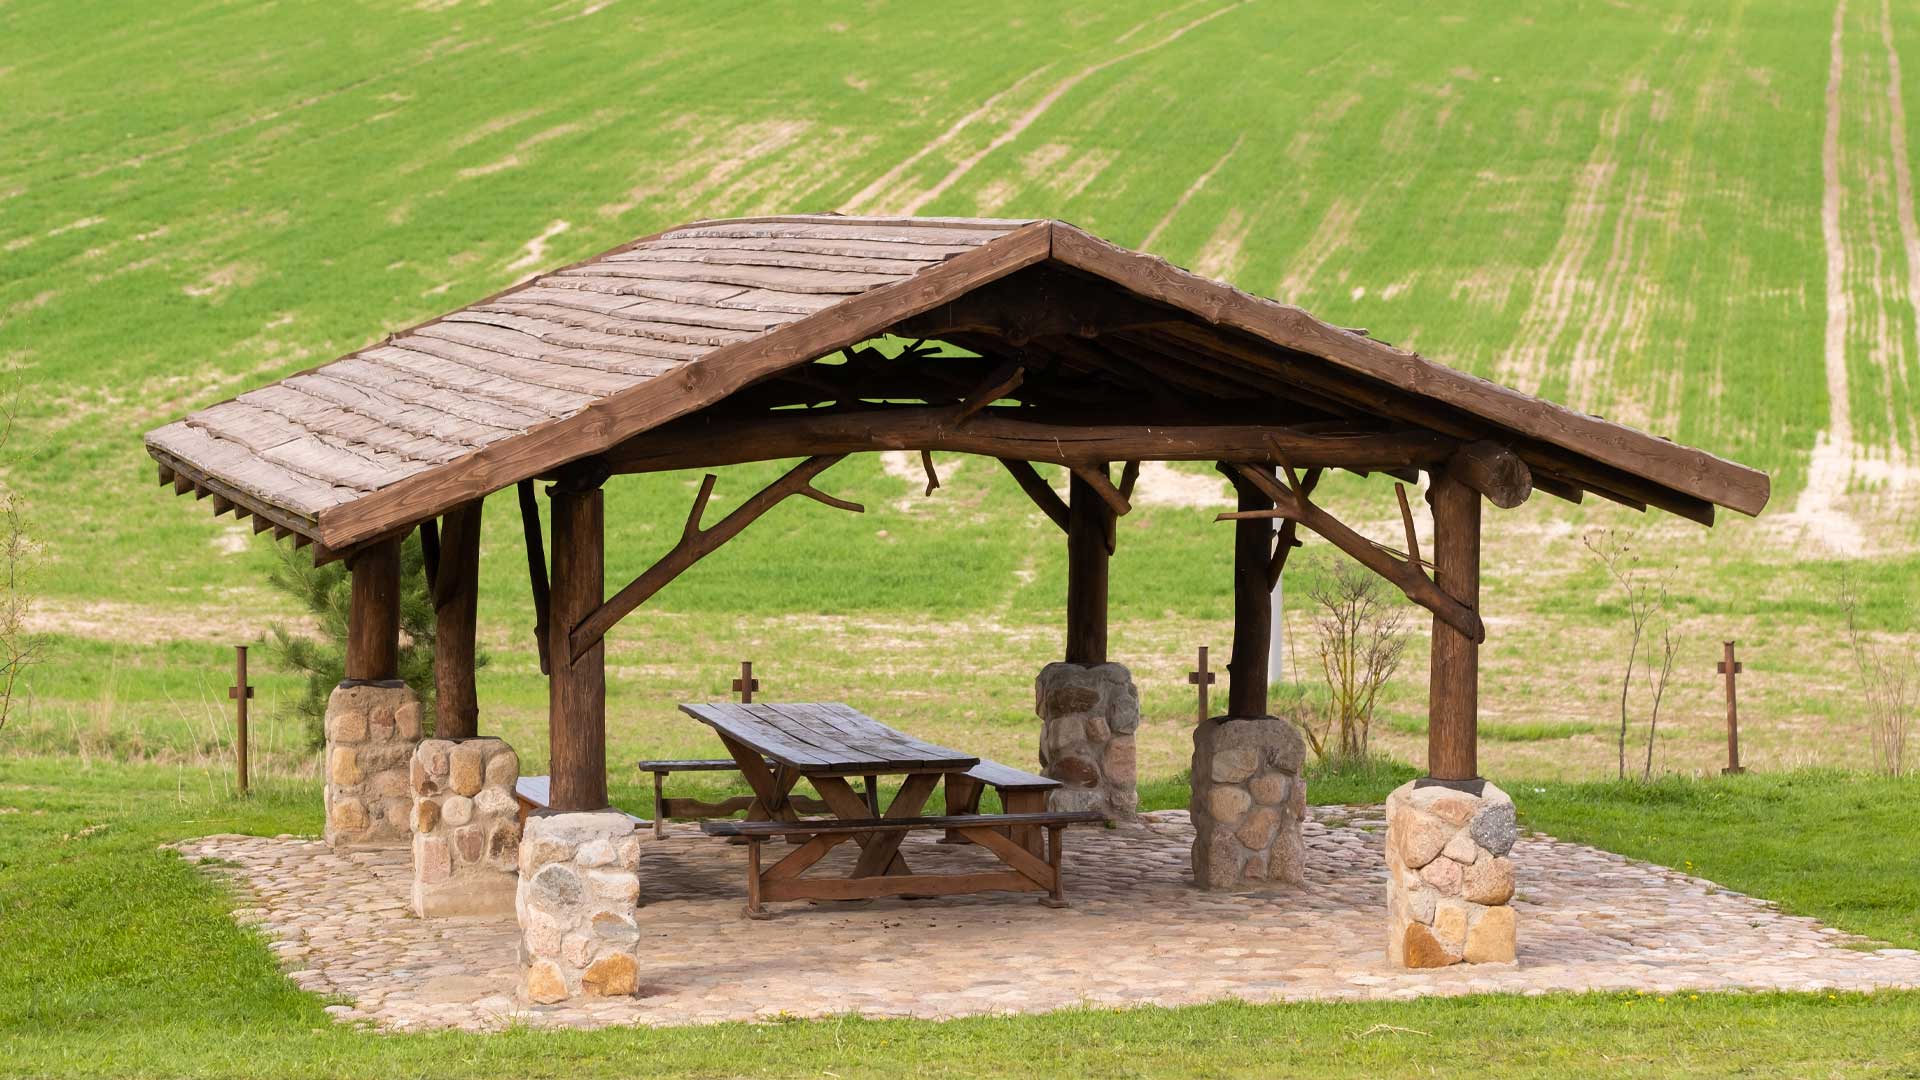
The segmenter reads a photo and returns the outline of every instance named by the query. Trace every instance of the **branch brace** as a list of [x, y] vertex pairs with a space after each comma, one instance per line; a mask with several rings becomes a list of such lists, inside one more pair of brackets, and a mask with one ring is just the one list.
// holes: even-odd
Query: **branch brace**
[[[1267, 585], [1270, 590], [1278, 584], [1292, 550], [1300, 546], [1302, 542], [1298, 538], [1298, 523], [1291, 519], [1284, 519], [1277, 530], [1276, 545], [1267, 572]], [[1324, 469], [1312, 468], [1307, 471], [1297, 490], [1304, 496], [1310, 495], [1323, 475]]]
[[791, 495], [801, 495], [832, 507], [857, 513], [865, 511], [862, 505], [833, 497], [811, 486], [812, 479], [842, 459], [843, 455], [825, 455], [809, 458], [757, 493], [711, 528], [702, 529], [700, 524], [717, 478], [711, 474], [706, 475], [676, 546], [614, 596], [598, 607], [569, 633], [569, 649], [574, 662], [600, 641], [614, 625], [686, 570], [744, 530], [753, 521]]
[[1040, 510], [1064, 532], [1069, 530], [1069, 509], [1063, 500], [1041, 476], [1028, 460], [1001, 458], [1001, 463]]
[[518, 502], [522, 520], [532, 600], [535, 611], [535, 633], [541, 674], [551, 674], [549, 633], [550, 591], [540, 514], [533, 480], [522, 480], [517, 483]]
[[1218, 515], [1217, 520], [1235, 520], [1258, 517], [1276, 517], [1294, 521], [1316, 533], [1401, 590], [1410, 600], [1425, 608], [1477, 644], [1485, 640], [1485, 628], [1477, 613], [1451, 597], [1415, 565], [1396, 557], [1312, 503], [1300, 492], [1304, 485], [1290, 467], [1288, 471], [1290, 486], [1256, 468], [1236, 464], [1233, 469], [1272, 498], [1276, 508], [1269, 511], [1230, 512]]

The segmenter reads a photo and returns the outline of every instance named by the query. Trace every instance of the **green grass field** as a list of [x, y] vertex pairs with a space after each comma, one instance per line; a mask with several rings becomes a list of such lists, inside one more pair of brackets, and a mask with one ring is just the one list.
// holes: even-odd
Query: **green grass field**
[[[1764, 767], [1860, 765], [1866, 738], [1837, 630], [1832, 512], [1876, 555], [1862, 567], [1874, 627], [1909, 645], [1920, 564], [1900, 463], [1911, 440], [1912, 321], [1903, 218], [1890, 205], [1908, 169], [1890, 66], [1909, 13], [1855, 4], [1843, 24], [1833, 154], [1827, 155], [1830, 11], [1795, 3], [1667, 5], [1661, 13], [1526, 3], [1413, 11], [1393, 5], [1115, 4], [1036, 11], [988, 3], [879, 12], [800, 5], [368, 5], [345, 19], [327, 5], [64, 6], [15, 0], [0, 7], [0, 356], [19, 387], [21, 419], [5, 481], [25, 499], [45, 546], [37, 624], [58, 639], [17, 725], [29, 746], [94, 744], [166, 753], [213, 747], [225, 728], [221, 644], [253, 639], [291, 608], [262, 586], [267, 543], [155, 487], [137, 436], [149, 427], [586, 253], [688, 218], [797, 209], [1055, 215], [1450, 362], [1769, 469], [1778, 490], [1769, 516], [1714, 529], [1544, 498], [1489, 522], [1487, 724], [1565, 735], [1491, 742], [1496, 769], [1586, 777], [1605, 773], [1619, 615], [1578, 541], [1594, 527], [1638, 528], [1653, 563], [1673, 562], [1682, 648], [1666, 766], [1685, 772], [1716, 766], [1718, 641], [1738, 637], [1748, 658], [1749, 761]], [[711, 689], [748, 652], [787, 690], [905, 711], [937, 731], [985, 726], [996, 753], [1022, 749], [1026, 676], [1056, 648], [1064, 547], [1000, 475], [965, 463], [933, 500], [871, 459], [844, 462], [829, 479], [873, 508], [861, 518], [787, 505], [686, 577], [613, 637], [621, 750], [667, 750], [684, 737], [661, 703]], [[1168, 733], [1149, 758], [1179, 759], [1180, 675], [1198, 643], [1224, 647], [1229, 543], [1206, 509], [1146, 501], [1126, 522], [1114, 579], [1117, 657], [1151, 676], [1146, 700]], [[540, 696], [526, 646], [531, 618], [510, 502], [497, 501], [488, 520], [483, 619], [499, 660], [484, 694], [509, 736], [538, 733]], [[611, 581], [638, 571], [679, 525], [693, 477], [624, 478], [610, 487]], [[1389, 703], [1388, 750], [1419, 753], [1419, 645]], [[1386, 489], [1348, 480], [1326, 501], [1387, 535], [1394, 529]], [[1810, 512], [1800, 514], [1813, 446], [1831, 428], [1847, 439]], [[1847, 415], [1836, 429], [1825, 331], [1835, 295]], [[720, 498], [741, 497], [768, 468], [729, 469]], [[980, 634], [992, 649], [941, 648], [953, 633]], [[826, 625], [837, 641], [831, 656], [806, 648]], [[1829, 240], [1844, 256], [1828, 296]]]
[[[644, 1059], [687, 1075], [883, 1072], [889, 1061], [943, 1059], [970, 1073], [1018, 1072], [1025, 1051], [1058, 1072], [1236, 1075], [1282, 1059], [1344, 1073], [1406, 1071], [1443, 1044], [1457, 1066], [1557, 1076], [1604, 1058], [1617, 1072], [1914, 1073], [1920, 1062], [1884, 1034], [1916, 1026], [1914, 997], [1711, 999], [1661, 1010], [1614, 999], [1096, 1014], [947, 1025], [865, 1024], [748, 1028], [699, 1033], [369, 1039], [334, 1031], [224, 916], [224, 900], [152, 847], [195, 830], [313, 828], [313, 760], [284, 709], [299, 683], [258, 663], [257, 769], [272, 795], [242, 809], [228, 800], [230, 647], [299, 614], [265, 585], [269, 543], [154, 484], [142, 431], [589, 253], [689, 219], [796, 210], [1055, 216], [1448, 363], [1768, 470], [1776, 492], [1766, 515], [1713, 528], [1543, 497], [1487, 520], [1482, 761], [1538, 828], [1698, 872], [1889, 941], [1919, 942], [1906, 789], [1846, 780], [1858, 837], [1816, 852], [1798, 841], [1818, 786], [1868, 764], [1866, 723], [1836, 601], [1843, 572], [1859, 580], [1867, 625], [1892, 649], [1914, 650], [1920, 590], [1920, 232], [1912, 208], [1920, 2], [1899, 0], [1606, 3], [1177, 3], [876, 5], [609, 1], [97, 4], [0, 0], [0, 355], [20, 410], [0, 471], [41, 541], [35, 621], [52, 646], [0, 740], [0, 867], [0, 1058], [21, 1071], [248, 1075], [265, 1055], [286, 1075], [589, 1074]], [[672, 703], [723, 694], [737, 660], [751, 657], [772, 696], [847, 700], [925, 735], [1015, 763], [1035, 757], [1030, 677], [1059, 652], [1065, 545], [996, 467], [943, 456], [940, 492], [870, 456], [841, 463], [822, 486], [870, 506], [862, 517], [788, 503], [682, 578], [608, 638], [612, 760], [710, 752]], [[1227, 646], [1231, 547], [1225, 528], [1163, 475], [1122, 522], [1112, 584], [1113, 652], [1140, 684], [1143, 791], [1170, 804], [1188, 753], [1193, 648]], [[1669, 568], [1680, 653], [1655, 765], [1673, 778], [1644, 792], [1612, 785], [1623, 608], [1580, 540], [1596, 528], [1633, 529], [1649, 566]], [[489, 503], [482, 568], [482, 723], [544, 769], [546, 708], [512, 498]], [[609, 582], [638, 573], [675, 535], [699, 478], [658, 474], [608, 485]], [[1375, 743], [1411, 769], [1424, 760], [1425, 625], [1385, 697]], [[1720, 641], [1740, 640], [1745, 759], [1768, 776], [1701, 785], [1723, 762]], [[1383, 539], [1399, 529], [1386, 487], [1344, 477], [1324, 488], [1327, 505]], [[68, 914], [117, 928], [59, 985], [33, 977]], [[1303, 598], [1316, 549], [1288, 579], [1295, 682], [1316, 681]], [[1317, 799], [1377, 797], [1402, 772], [1317, 781]], [[770, 464], [724, 470], [715, 513], [774, 474]], [[183, 980], [214, 980], [209, 1009], [185, 1016], [172, 991]], [[53, 851], [52, 878], [18, 868]]]

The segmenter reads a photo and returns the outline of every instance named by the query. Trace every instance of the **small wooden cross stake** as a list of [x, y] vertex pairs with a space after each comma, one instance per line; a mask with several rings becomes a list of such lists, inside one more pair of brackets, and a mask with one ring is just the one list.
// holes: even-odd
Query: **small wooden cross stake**
[[732, 689], [739, 694], [742, 703], [751, 703], [753, 699], [753, 693], [758, 690], [760, 685], [757, 679], [752, 676], [752, 661], [741, 661], [741, 675], [732, 681]]
[[1735, 658], [1735, 641], [1724, 641], [1723, 659], [1717, 666], [1717, 671], [1724, 675], [1727, 705], [1727, 729], [1729, 764], [1723, 770], [1723, 774], [1739, 774], [1745, 771], [1740, 763], [1738, 730], [1736, 677], [1744, 668]]
[[1197, 722], [1205, 722], [1210, 716], [1208, 687], [1216, 682], [1216, 674], [1208, 669], [1208, 646], [1200, 646], [1198, 650], [1197, 670], [1189, 673], [1188, 678], [1189, 683], [1197, 687]]
[[244, 796], [249, 792], [248, 739], [248, 702], [254, 695], [254, 689], [247, 683], [247, 645], [236, 645], [236, 685], [228, 689], [229, 698], [236, 702], [237, 732], [236, 736], [237, 784], [239, 793]]

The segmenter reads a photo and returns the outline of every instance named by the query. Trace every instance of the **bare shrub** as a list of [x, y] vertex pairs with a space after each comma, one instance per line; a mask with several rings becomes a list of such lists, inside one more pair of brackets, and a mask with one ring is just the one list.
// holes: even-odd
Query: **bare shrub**
[[[1876, 770], [1890, 777], [1904, 776], [1908, 770], [1907, 749], [1916, 711], [1920, 711], [1920, 680], [1915, 677], [1910, 653], [1874, 640], [1862, 625], [1858, 584], [1851, 570], [1843, 570], [1840, 582], [1840, 605], [1845, 618], [1851, 652], [1863, 686], [1870, 729], [1870, 749]], [[1906, 625], [1913, 624], [1911, 608], [1903, 610]]]
[[[40, 546], [32, 540], [20, 495], [10, 487], [0, 491], [0, 669], [0, 730], [4, 730], [19, 698], [23, 676], [28, 669], [43, 660], [48, 646], [45, 636], [31, 632], [29, 622], [34, 598], [28, 587], [30, 575], [39, 558]], [[11, 455], [6, 453], [14, 432], [16, 404], [10, 396], [0, 406], [0, 462], [11, 462]]]
[[1365, 759], [1369, 753], [1370, 730], [1380, 690], [1400, 666], [1406, 645], [1405, 610], [1386, 583], [1358, 564], [1342, 560], [1335, 562], [1309, 584], [1307, 594], [1314, 607], [1313, 626], [1324, 679], [1330, 696], [1318, 718], [1294, 717], [1318, 759], [1345, 762]]
[[1627, 778], [1627, 747], [1632, 721], [1635, 673], [1640, 674], [1646, 713], [1645, 754], [1640, 776], [1643, 782], [1651, 780], [1660, 713], [1678, 650], [1670, 607], [1669, 587], [1674, 567], [1648, 568], [1635, 552], [1633, 537], [1606, 528], [1586, 534], [1582, 541], [1602, 566], [1623, 595], [1628, 617], [1628, 641], [1620, 686], [1617, 750], [1619, 779]]

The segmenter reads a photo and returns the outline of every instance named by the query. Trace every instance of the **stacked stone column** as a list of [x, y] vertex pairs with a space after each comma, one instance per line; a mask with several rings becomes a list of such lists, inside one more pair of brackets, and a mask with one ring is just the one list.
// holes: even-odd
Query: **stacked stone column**
[[1273, 716], [1245, 718], [1214, 717], [1196, 727], [1191, 772], [1191, 816], [1195, 831], [1192, 859], [1196, 884], [1205, 889], [1233, 889], [1275, 884], [1298, 885], [1304, 881], [1305, 850], [1302, 829], [1306, 803], [1305, 781], [1300, 775], [1305, 753], [1305, 740], [1290, 722]]
[[1490, 783], [1476, 794], [1437, 784], [1416, 787], [1417, 781], [1395, 789], [1386, 802], [1389, 924], [1388, 956], [1392, 962], [1414, 968], [1442, 967], [1457, 963], [1509, 963], [1515, 961], [1515, 913], [1510, 903], [1514, 890], [1513, 866], [1508, 856], [1518, 831], [1511, 797]]
[[1114, 662], [1090, 666], [1056, 661], [1043, 668], [1036, 679], [1036, 712], [1042, 722], [1040, 757], [1043, 773], [1064, 785], [1050, 794], [1050, 808], [1063, 811], [1097, 810], [1117, 819], [1132, 817], [1138, 810], [1135, 734], [1140, 720], [1138, 696], [1127, 668]]
[[401, 682], [342, 684], [331, 693], [324, 722], [326, 781], [324, 793], [326, 843], [337, 849], [397, 847], [409, 842], [413, 799], [409, 787], [409, 768], [421, 731], [422, 709], [417, 695]]
[[581, 995], [613, 996], [634, 994], [638, 984], [636, 908], [639, 894], [640, 839], [633, 819], [618, 811], [568, 812], [542, 810], [528, 816], [519, 851], [519, 879], [516, 906], [521, 931], [522, 995], [533, 1004], [551, 1004]]
[[518, 776], [517, 754], [499, 738], [472, 738], [457, 740], [429, 739], [420, 743], [411, 761], [410, 780], [413, 797], [413, 908], [420, 917], [505, 914], [514, 910], [520, 830], [519, 807], [513, 793]]

